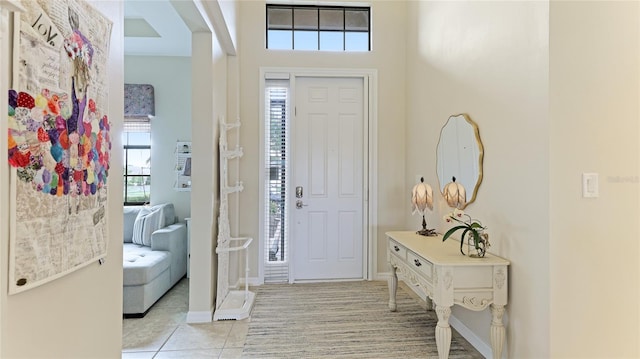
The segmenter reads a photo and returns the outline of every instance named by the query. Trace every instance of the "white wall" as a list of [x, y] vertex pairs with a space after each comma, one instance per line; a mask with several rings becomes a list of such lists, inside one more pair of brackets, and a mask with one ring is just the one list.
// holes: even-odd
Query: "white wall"
[[219, 0], [220, 9], [223, 15], [224, 20], [226, 24], [226, 28], [229, 33], [229, 35], [234, 46], [237, 50], [237, 31], [239, 19], [238, 20], [239, 10], [239, 0]]
[[[122, 315], [122, 181], [109, 181], [108, 218], [109, 223], [108, 254], [105, 265], [95, 263], [49, 283], [19, 294], [7, 296], [8, 286], [6, 272], [8, 260], [8, 188], [9, 167], [5, 162], [0, 168], [1, 185], [0, 216], [1, 239], [0, 260], [3, 270], [0, 279], [0, 336], [1, 347], [0, 358], [115, 358], [121, 356]], [[111, 133], [120, 133], [123, 104], [123, 10], [121, 2], [90, 1], [113, 22], [108, 68], [109, 72], [109, 114], [112, 125]], [[110, 178], [122, 178], [122, 155], [120, 138], [113, 136]], [[4, 63], [11, 50], [3, 48], [1, 52]], [[0, 120], [0, 132], [6, 133], [6, 123]], [[0, 81], [7, 81], [5, 76]]]
[[[640, 215], [638, 186], [640, 94], [640, 5], [636, 2], [540, 2], [411, 2], [409, 6], [408, 72], [416, 76], [408, 76], [407, 189], [415, 176], [434, 169], [437, 134], [428, 132], [439, 129], [449, 115], [465, 111], [478, 123], [485, 150], [484, 177], [476, 202], [466, 209], [490, 228], [493, 252], [511, 260], [508, 314], [508, 356], [518, 358], [630, 358], [639, 356], [639, 252], [637, 219]], [[488, 315], [455, 310], [453, 314], [487, 344]], [[581, 173], [597, 171], [600, 175], [600, 198], [581, 199]], [[430, 155], [424, 166], [416, 165], [426, 142]], [[430, 217], [435, 224], [447, 208], [440, 205]], [[433, 171], [428, 176], [432, 184], [438, 184]]]
[[[449, 2], [409, 1], [407, 11], [407, 122], [405, 135], [407, 160], [406, 178], [402, 190], [408, 194], [415, 180], [415, 175], [421, 175], [435, 188], [439, 188], [436, 173], [436, 149], [441, 128], [452, 114], [466, 113], [477, 123], [484, 148], [484, 177], [475, 201], [464, 210], [489, 228], [491, 252], [511, 260], [507, 314], [507, 355], [512, 358], [549, 358], [549, 200], [548, 29], [548, 4], [544, 2]], [[485, 344], [489, 343], [490, 311], [472, 312], [454, 306], [453, 315], [464, 323]], [[441, 230], [446, 228], [441, 217], [449, 211], [440, 195], [434, 195], [436, 203], [434, 211], [426, 218], [429, 225]], [[409, 206], [405, 204], [401, 212], [407, 228], [418, 228], [419, 218], [410, 216]]]
[[151, 192], [151, 204], [167, 203], [173, 203], [180, 222], [191, 214], [190, 203], [191, 192], [178, 191], [174, 190], [175, 177], [175, 147], [176, 141], [191, 141], [191, 57], [125, 56], [125, 83], [140, 84], [150, 84], [154, 86], [155, 100], [155, 116], [152, 120], [152, 141], [151, 164], [152, 171]]
[[253, 237], [257, 241], [250, 248], [251, 275], [256, 277], [259, 264], [257, 240], [260, 236], [258, 225], [260, 210], [256, 205], [260, 184], [258, 180], [260, 144], [259, 88], [260, 80], [259, 67], [286, 67], [378, 69], [378, 164], [378, 219], [377, 228], [378, 233], [376, 262], [379, 270], [387, 272], [385, 231], [402, 229], [404, 208], [406, 207], [403, 178], [397, 173], [404, 173], [405, 157], [404, 141], [405, 131], [404, 119], [405, 115], [405, 75], [403, 69], [405, 61], [405, 3], [397, 1], [372, 1], [372, 15], [373, 51], [363, 53], [352, 53], [269, 51], [265, 50], [265, 1], [244, 1], [240, 3], [239, 57], [240, 69], [240, 117], [242, 121], [241, 143], [244, 148], [244, 156], [240, 161], [240, 176], [244, 183], [245, 190], [240, 194], [240, 234]]
[[[228, 94], [228, 57], [215, 33], [214, 28], [225, 34], [235, 33], [235, 19], [213, 16], [210, 10], [218, 5], [213, 3], [199, 4], [188, 2], [180, 2], [179, 6], [181, 15], [192, 32], [192, 46], [190, 87], [191, 91], [190, 106], [192, 115], [191, 134], [193, 148], [192, 155], [191, 228], [191, 253], [189, 309], [186, 321], [193, 322], [212, 321], [217, 277], [217, 257], [215, 253], [217, 238], [217, 225], [219, 188], [218, 153], [218, 122], [221, 117], [227, 118], [228, 101], [238, 101], [236, 96]], [[237, 6], [234, 1], [225, 1], [224, 6], [234, 10]]]
[[[640, 133], [640, 5], [637, 1], [609, 2], [580, 1], [576, 2], [552, 1], [550, 14], [550, 124], [550, 210], [551, 230], [550, 253], [550, 330], [551, 356], [559, 358], [640, 358], [640, 256], [638, 219], [640, 215], [639, 187]], [[600, 182], [600, 197], [593, 199], [581, 199], [580, 181], [583, 172], [598, 172]]]
[[221, 117], [226, 117], [227, 87], [227, 59], [214, 35], [208, 33], [194, 33], [192, 38], [193, 44], [193, 68], [198, 70], [192, 74], [193, 95], [192, 104], [194, 120], [192, 129], [193, 143], [192, 195], [191, 270], [189, 312], [188, 321], [203, 321], [207, 315], [211, 321], [213, 312], [217, 279], [217, 258], [215, 254], [219, 194], [218, 147], [218, 122]]

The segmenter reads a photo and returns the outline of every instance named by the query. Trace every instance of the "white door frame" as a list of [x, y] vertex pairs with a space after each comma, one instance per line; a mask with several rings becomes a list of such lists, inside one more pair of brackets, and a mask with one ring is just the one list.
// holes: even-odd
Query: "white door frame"
[[[365, 119], [363, 131], [364, 135], [363, 182], [364, 217], [363, 230], [366, 239], [363, 245], [363, 279], [372, 280], [377, 270], [377, 170], [377, 70], [373, 69], [304, 68], [276, 67], [260, 67], [260, 136], [259, 197], [260, 214], [264, 213], [265, 200], [264, 186], [265, 176], [264, 151], [265, 145], [264, 133], [265, 99], [264, 94], [266, 73], [273, 73], [282, 74], [282, 78], [290, 78], [291, 104], [295, 104], [295, 81], [297, 77], [346, 77], [363, 79], [365, 108], [363, 114]], [[265, 221], [261, 214], [259, 220], [259, 237], [258, 256], [259, 260], [258, 273], [258, 284], [264, 284], [264, 237]], [[291, 282], [294, 275], [290, 272], [289, 277]]]

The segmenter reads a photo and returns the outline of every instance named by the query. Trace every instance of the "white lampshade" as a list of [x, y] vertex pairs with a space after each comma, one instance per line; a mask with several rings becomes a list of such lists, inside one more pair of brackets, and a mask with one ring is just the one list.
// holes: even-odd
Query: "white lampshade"
[[430, 185], [423, 182], [425, 181], [421, 177], [421, 182], [417, 184], [413, 187], [412, 194], [412, 214], [415, 214], [417, 212], [423, 215], [427, 207], [430, 209], [433, 209], [433, 194], [432, 189]]
[[453, 177], [451, 182], [446, 185], [443, 190], [443, 194], [446, 201], [450, 207], [459, 208], [463, 206], [466, 202], [466, 191], [463, 185], [457, 183], [455, 177]]

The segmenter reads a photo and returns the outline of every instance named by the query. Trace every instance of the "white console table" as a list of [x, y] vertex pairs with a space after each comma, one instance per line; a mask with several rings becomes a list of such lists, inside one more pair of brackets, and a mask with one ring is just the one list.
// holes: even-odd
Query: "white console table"
[[422, 287], [434, 304], [438, 320], [435, 333], [439, 359], [448, 358], [451, 340], [451, 329], [449, 323], [451, 307], [455, 304], [474, 311], [481, 311], [490, 306], [492, 314], [490, 329], [491, 346], [494, 358], [501, 358], [505, 335], [503, 320], [504, 308], [507, 302], [508, 266], [510, 261], [487, 253], [484, 258], [470, 258], [461, 254], [459, 250], [460, 242], [450, 239], [443, 243], [441, 235], [431, 237], [421, 236], [411, 232], [386, 232], [388, 239], [388, 260], [392, 274], [389, 284], [390, 299], [389, 304], [390, 311], [396, 311], [397, 272], [410, 284]]

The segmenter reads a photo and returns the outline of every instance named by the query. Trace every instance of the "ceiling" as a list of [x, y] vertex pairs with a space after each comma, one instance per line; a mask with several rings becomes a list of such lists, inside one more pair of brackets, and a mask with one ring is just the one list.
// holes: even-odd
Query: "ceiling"
[[124, 0], [125, 32], [124, 47], [125, 55], [150, 56], [191, 56], [191, 32], [169, 0]]

